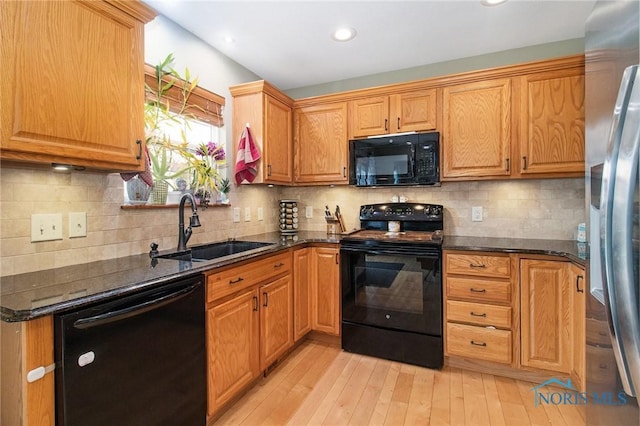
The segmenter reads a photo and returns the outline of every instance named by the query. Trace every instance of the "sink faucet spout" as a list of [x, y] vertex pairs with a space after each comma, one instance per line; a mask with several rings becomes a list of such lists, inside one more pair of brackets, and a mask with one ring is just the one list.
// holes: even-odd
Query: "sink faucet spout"
[[[179, 206], [178, 244], [177, 251], [186, 251], [186, 245], [192, 233], [192, 227], [197, 227], [201, 226], [198, 215], [195, 198], [189, 193], [185, 193], [181, 198]], [[184, 214], [184, 209], [186, 201], [190, 202], [192, 213], [190, 220], [190, 224], [185, 231]]]

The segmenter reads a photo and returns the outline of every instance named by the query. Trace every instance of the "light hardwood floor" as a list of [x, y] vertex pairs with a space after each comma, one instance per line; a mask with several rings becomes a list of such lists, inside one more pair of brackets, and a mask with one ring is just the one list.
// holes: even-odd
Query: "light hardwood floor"
[[477, 425], [585, 425], [581, 409], [574, 406], [534, 406], [533, 383], [446, 367], [440, 371], [344, 352], [335, 344], [308, 339], [296, 348], [267, 378], [263, 378], [215, 422], [216, 425]]

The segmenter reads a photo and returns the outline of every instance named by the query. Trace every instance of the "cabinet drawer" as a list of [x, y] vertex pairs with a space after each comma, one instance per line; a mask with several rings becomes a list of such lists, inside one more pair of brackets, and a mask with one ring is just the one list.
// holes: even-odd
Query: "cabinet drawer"
[[608, 322], [605, 320], [600, 320], [592, 318], [586, 318], [586, 340], [587, 344], [598, 345], [610, 346], [612, 344], [608, 328]]
[[493, 326], [501, 328], [511, 328], [512, 309], [509, 307], [449, 300], [446, 305], [447, 309], [447, 321], [462, 322], [484, 326]]
[[589, 361], [586, 366], [586, 374], [596, 390], [605, 389], [609, 389], [616, 384], [618, 375], [616, 362], [614, 353], [612, 347], [598, 347], [591, 345], [586, 345], [586, 357]]
[[446, 277], [446, 290], [448, 298], [454, 298], [465, 299], [476, 302], [487, 302], [510, 303], [511, 299], [511, 286], [510, 282], [506, 281], [486, 280], [473, 278], [451, 277]]
[[211, 302], [215, 300], [233, 293], [237, 291], [267, 280], [280, 274], [290, 271], [292, 266], [291, 253], [287, 251], [286, 253], [276, 255], [248, 264], [208, 275], [207, 280], [207, 302]]
[[448, 355], [456, 355], [508, 364], [511, 363], [512, 357], [511, 331], [491, 329], [481, 327], [457, 324], [451, 323], [447, 323], [446, 347]]
[[510, 258], [507, 256], [497, 256], [477, 254], [469, 254], [447, 253], [445, 255], [446, 274], [456, 274], [505, 278], [509, 278], [511, 274], [510, 267]]

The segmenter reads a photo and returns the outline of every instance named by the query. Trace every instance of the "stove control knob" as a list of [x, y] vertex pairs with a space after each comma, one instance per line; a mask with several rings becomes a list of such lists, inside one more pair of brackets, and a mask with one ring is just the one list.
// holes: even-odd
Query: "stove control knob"
[[441, 215], [442, 213], [442, 207], [436, 206], [438, 207], [433, 207], [432, 212], [433, 215]]
[[430, 215], [432, 211], [431, 208], [431, 206], [425, 206], [424, 210], [424, 214], [426, 215]]
[[408, 216], [413, 214], [413, 210], [411, 208], [407, 208], [405, 211], [405, 214]]

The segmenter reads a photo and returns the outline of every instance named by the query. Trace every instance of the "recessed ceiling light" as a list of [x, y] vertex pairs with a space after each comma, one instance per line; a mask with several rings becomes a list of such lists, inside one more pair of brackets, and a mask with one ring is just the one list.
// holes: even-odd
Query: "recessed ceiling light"
[[506, 2], [508, 0], [480, 0], [480, 3], [485, 6], [495, 6]]
[[356, 30], [352, 28], [341, 28], [337, 30], [332, 34], [332, 38], [337, 41], [348, 41], [352, 39], [356, 36]]
[[229, 36], [224, 36], [223, 39], [223, 41], [229, 44], [234, 43], [235, 41], [233, 37]]

